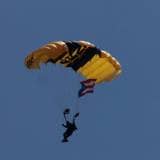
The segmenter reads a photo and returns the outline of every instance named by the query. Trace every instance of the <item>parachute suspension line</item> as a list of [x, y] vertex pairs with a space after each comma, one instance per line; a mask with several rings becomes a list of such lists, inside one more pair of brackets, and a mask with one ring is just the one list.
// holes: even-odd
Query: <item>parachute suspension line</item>
[[76, 113], [80, 112], [80, 106], [79, 108], [80, 104], [80, 100], [78, 96], [76, 98], [75, 105], [75, 109], [74, 113]]
[[[67, 120], [71, 120], [72, 116], [73, 118], [72, 114], [73, 110], [75, 107], [71, 105], [71, 97], [73, 96], [69, 96], [72, 94], [73, 91], [72, 90], [71, 84], [70, 86], [67, 82], [66, 85], [64, 82], [62, 85], [63, 89], [62, 90], [62, 94], [59, 98], [59, 104], [60, 116], [58, 117], [61, 117], [60, 121], [63, 122], [64, 120], [64, 113], [66, 110], [70, 110], [69, 111], [66, 115]], [[70, 83], [68, 79], [65, 78], [68, 77], [67, 72], [63, 72], [62, 70], [63, 76], [62, 74], [62, 79], [65, 80], [65, 79]], [[72, 99], [73, 101], [73, 98]]]
[[[69, 96], [69, 92], [70, 94], [69, 87], [69, 86], [64, 83], [60, 84], [62, 85], [62, 89], [61, 87], [62, 92], [60, 93], [62, 93], [59, 97], [59, 107], [61, 111], [62, 114], [63, 112], [66, 108], [69, 108], [68, 104], [69, 105], [68, 103], [67, 105], [68, 101], [66, 101], [70, 98], [68, 98]], [[61, 73], [62, 73], [61, 79], [62, 77], [63, 80], [66, 79], [67, 75], [68, 74], [64, 71], [63, 70], [61, 67], [62, 71]]]
[[[67, 81], [65, 82], [67, 83], [63, 83], [61, 88], [63, 87], [62, 91], [62, 95], [59, 98], [59, 107], [61, 111], [62, 114], [67, 108], [70, 109], [70, 113], [71, 114], [67, 115], [67, 118], [69, 119], [75, 115], [79, 110], [78, 103], [79, 103], [76, 90], [79, 86], [79, 79], [81, 76], [79, 75], [73, 78], [68, 75], [69, 72], [62, 71], [63, 75], [61, 75], [62, 79]], [[70, 78], [67, 78], [68, 77]]]
[[76, 79], [76, 85], [77, 93], [75, 93], [76, 95], [75, 99], [75, 103], [74, 106], [75, 104], [74, 110], [74, 114], [78, 113], [79, 111], [80, 113], [80, 99], [78, 95], [78, 92], [80, 85], [79, 86], [80, 82], [79, 82], [81, 78], [81, 75], [79, 74], [77, 74], [77, 79], [76, 77], [77, 81]]

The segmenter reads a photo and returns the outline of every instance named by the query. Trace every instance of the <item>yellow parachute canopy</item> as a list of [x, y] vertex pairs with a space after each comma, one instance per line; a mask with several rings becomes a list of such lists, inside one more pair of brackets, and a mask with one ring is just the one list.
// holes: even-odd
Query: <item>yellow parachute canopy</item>
[[56, 64], [57, 63], [64, 65], [64, 67], [71, 67], [74, 71], [79, 73], [84, 77], [87, 79], [96, 79], [96, 83], [102, 83], [100, 82], [110, 81], [116, 77], [121, 73], [121, 66], [119, 62], [106, 51], [102, 50], [101, 50], [94, 45], [89, 42], [85, 41], [58, 41], [56, 42], [52, 42], [45, 45], [29, 54], [25, 59], [25, 65], [30, 69], [36, 69], [40, 68], [40, 64], [42, 63], [46, 63], [51, 62]]

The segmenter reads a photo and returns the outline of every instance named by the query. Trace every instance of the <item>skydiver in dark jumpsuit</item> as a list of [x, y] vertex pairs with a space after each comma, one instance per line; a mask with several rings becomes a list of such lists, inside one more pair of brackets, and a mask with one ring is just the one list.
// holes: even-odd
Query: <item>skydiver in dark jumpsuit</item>
[[76, 123], [75, 125], [75, 120], [79, 115], [79, 113], [76, 113], [73, 118], [73, 121], [71, 122], [68, 121], [66, 117], [66, 114], [69, 114], [70, 110], [68, 109], [67, 109], [63, 112], [64, 116], [64, 117], [66, 124], [62, 124], [62, 126], [66, 128], [66, 130], [63, 135], [63, 139], [62, 142], [68, 142], [68, 137], [72, 135], [75, 130], [77, 130]]

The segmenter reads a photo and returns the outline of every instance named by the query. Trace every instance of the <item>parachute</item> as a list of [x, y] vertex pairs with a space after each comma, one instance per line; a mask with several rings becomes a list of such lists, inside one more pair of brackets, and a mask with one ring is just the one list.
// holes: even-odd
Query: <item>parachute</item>
[[96, 84], [98, 83], [110, 81], [117, 77], [121, 72], [121, 66], [119, 62], [109, 53], [96, 47], [95, 45], [90, 43], [91, 42], [83, 41], [57, 41], [55, 42], [51, 42], [39, 48], [28, 55], [25, 59], [25, 64], [28, 69], [39, 69], [41, 63], [45, 63], [46, 64], [50, 62], [56, 64], [61, 64], [65, 67], [71, 67], [75, 72], [80, 74], [81, 75], [86, 79], [94, 79], [96, 80]]

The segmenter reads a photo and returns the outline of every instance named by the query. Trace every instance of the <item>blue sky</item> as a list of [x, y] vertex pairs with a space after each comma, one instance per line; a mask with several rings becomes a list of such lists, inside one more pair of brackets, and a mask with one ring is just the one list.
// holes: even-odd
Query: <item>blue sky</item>
[[[83, 0], [79, 1], [71, 0], [66, 1], [42, 0], [15, 1], [1, 0], [0, 5], [0, 16], [1, 22], [0, 29], [1, 55], [0, 62], [0, 125], [1, 129], [0, 134], [0, 159], [5, 160], [50, 160], [56, 159], [60, 160], [67, 159], [88, 159], [97, 160], [101, 159], [118, 160], [160, 160], [160, 130], [159, 126], [160, 118], [160, 98], [159, 89], [160, 75], [158, 70], [160, 55], [159, 53], [160, 47], [159, 43], [160, 13], [159, 7], [160, 3], [158, 0], [120, 0]], [[60, 124], [63, 122], [62, 111], [66, 105], [70, 105], [74, 111], [76, 93], [79, 86], [78, 82], [80, 78], [70, 70], [66, 70], [59, 66], [55, 66], [50, 64], [46, 66], [42, 65], [41, 71], [28, 71], [23, 64], [25, 56], [33, 50], [51, 41], [62, 40], [81, 40], [81, 39], [89, 41], [95, 44], [99, 47], [108, 51], [120, 61], [123, 71], [121, 76], [112, 82], [103, 84], [97, 86], [93, 95], [89, 95], [83, 98], [79, 105], [79, 110], [81, 114], [77, 122], [79, 129], [71, 138], [69, 144], [61, 144], [63, 129]]]

